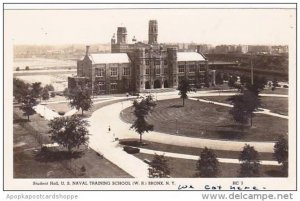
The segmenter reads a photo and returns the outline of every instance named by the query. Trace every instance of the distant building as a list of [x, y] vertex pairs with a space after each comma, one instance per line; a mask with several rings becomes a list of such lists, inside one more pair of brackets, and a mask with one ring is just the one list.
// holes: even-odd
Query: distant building
[[271, 49], [271, 53], [274, 54], [287, 54], [288, 52], [288, 46], [272, 46]]
[[271, 52], [271, 46], [261, 45], [249, 45], [248, 48], [248, 52], [256, 54], [270, 54]]
[[91, 54], [89, 51], [89, 46], [87, 46], [85, 56], [77, 62], [77, 76], [68, 78], [68, 87], [73, 88], [82, 85], [89, 86], [95, 94], [124, 93], [124, 92], [135, 91], [141, 92], [148, 89], [167, 88], [177, 88], [181, 79], [188, 79], [191, 85], [195, 87], [200, 87], [204, 85], [205, 77], [208, 70], [208, 62], [201, 52], [181, 52], [175, 47], [164, 45], [158, 43], [158, 24], [156, 20], [150, 20], [148, 31], [148, 43], [136, 42], [136, 39], [132, 40], [133, 43], [127, 43], [127, 31], [126, 27], [117, 27], [117, 38], [114, 34], [111, 40], [111, 53], [97, 53]]
[[244, 53], [242, 54], [248, 53], [248, 45], [238, 45], [236, 51], [238, 53]]

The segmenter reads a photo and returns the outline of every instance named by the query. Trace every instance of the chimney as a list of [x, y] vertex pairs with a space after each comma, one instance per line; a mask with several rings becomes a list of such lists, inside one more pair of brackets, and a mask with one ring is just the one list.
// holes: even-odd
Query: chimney
[[90, 55], [89, 54], [89, 50], [90, 46], [86, 46], [86, 56]]

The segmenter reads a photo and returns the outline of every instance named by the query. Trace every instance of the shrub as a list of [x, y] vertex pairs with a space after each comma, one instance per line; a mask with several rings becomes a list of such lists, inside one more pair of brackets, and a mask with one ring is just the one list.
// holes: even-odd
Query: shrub
[[119, 144], [127, 146], [139, 147], [141, 144], [139, 141], [135, 140], [123, 140], [119, 142]]
[[86, 169], [84, 165], [83, 165], [80, 170], [82, 171], [80, 172], [86, 172]]
[[16, 71], [20, 71], [20, 67], [18, 67], [17, 66]]
[[140, 152], [140, 149], [138, 148], [136, 148], [128, 146], [124, 146], [123, 149], [123, 150], [129, 154], [135, 154]]
[[25, 70], [29, 70], [29, 66], [27, 66], [26, 65]]
[[288, 85], [283, 85], [284, 88], [289, 88]]
[[66, 114], [65, 113], [64, 111], [58, 111], [58, 114], [62, 116]]
[[48, 152], [48, 148], [45, 146], [44, 145], [41, 149], [41, 152], [44, 153]]
[[56, 96], [55, 92], [52, 92], [50, 93], [51, 97], [55, 97]]

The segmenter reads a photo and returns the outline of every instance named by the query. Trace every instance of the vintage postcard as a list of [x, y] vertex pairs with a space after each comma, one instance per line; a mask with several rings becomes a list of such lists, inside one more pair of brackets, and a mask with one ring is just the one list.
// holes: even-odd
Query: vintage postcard
[[174, 191], [187, 190], [207, 191], [212, 190], [249, 191], [296, 190], [296, 26], [296, 4], [4, 4], [4, 154], [4, 190], [170, 190]]

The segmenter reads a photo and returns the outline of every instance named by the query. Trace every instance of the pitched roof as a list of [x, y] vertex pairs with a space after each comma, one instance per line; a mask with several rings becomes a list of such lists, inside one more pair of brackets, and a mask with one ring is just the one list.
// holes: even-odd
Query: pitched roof
[[200, 54], [196, 52], [178, 52], [177, 55], [177, 61], [205, 61], [205, 58]]
[[117, 63], [130, 63], [130, 61], [128, 55], [125, 53], [100, 53], [96, 54], [91, 54], [89, 55], [89, 59], [91, 60], [93, 64], [100, 64]]

